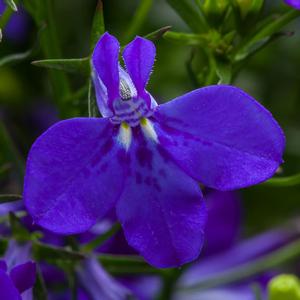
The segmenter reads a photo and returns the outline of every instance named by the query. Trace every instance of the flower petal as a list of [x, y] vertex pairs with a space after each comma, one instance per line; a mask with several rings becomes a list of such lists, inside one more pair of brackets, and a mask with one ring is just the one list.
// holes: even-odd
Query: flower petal
[[[160, 141], [181, 167], [191, 176], [205, 185], [220, 190], [232, 190], [256, 184], [266, 180], [273, 175], [282, 161], [285, 140], [282, 130], [267, 110], [247, 94], [233, 86], [212, 86], [196, 90], [158, 107], [154, 117], [159, 121], [160, 125], [156, 125], [156, 130], [162, 132], [157, 134], [161, 136]], [[169, 137], [165, 138], [168, 133]]]
[[206, 244], [203, 250], [203, 255], [213, 255], [226, 250], [233, 246], [236, 242], [241, 230], [241, 209], [240, 200], [237, 193], [233, 192], [222, 192], [214, 190], [210, 190], [205, 193], [205, 198], [207, 205], [208, 216], [205, 233]]
[[136, 88], [138, 93], [140, 96], [144, 95], [146, 86], [155, 60], [156, 50], [154, 44], [150, 41], [141, 37], [137, 36], [134, 40], [125, 47], [123, 54], [124, 59], [127, 71], [129, 74]]
[[300, 0], [284, 0], [284, 1], [286, 4], [291, 6], [295, 8], [296, 9], [300, 9]]
[[181, 278], [179, 282], [180, 286], [188, 286], [208, 280], [215, 277], [219, 274], [225, 274], [226, 272], [245, 264], [249, 263], [253, 260], [257, 259], [270, 252], [299, 237], [299, 233], [297, 227], [293, 230], [285, 228], [277, 229], [265, 232], [253, 237], [247, 239], [241, 242], [227, 251], [207, 258], [199, 261], [189, 268]]
[[14, 283], [15, 286], [18, 290], [21, 293], [33, 287], [34, 283], [35, 283], [36, 273], [36, 264], [33, 262], [29, 262], [22, 264], [15, 267], [11, 270], [10, 275], [11, 278]]
[[124, 150], [114, 138], [116, 129], [107, 119], [89, 118], [76, 118], [57, 123], [36, 140], [30, 152], [28, 158], [24, 189], [24, 196], [25, 204], [35, 223], [53, 232], [64, 234], [70, 234], [82, 232], [86, 230], [96, 223], [97, 219], [105, 215], [113, 206], [122, 191], [124, 177], [122, 173], [122, 154]]
[[[107, 106], [112, 110], [112, 104], [115, 99], [119, 98], [119, 64], [118, 60], [120, 47], [118, 40], [114, 37], [108, 33], [104, 33], [101, 37], [96, 46], [92, 55], [92, 64], [95, 72], [94, 77], [94, 82], [96, 90], [97, 99], [100, 111], [102, 112], [103, 106]], [[108, 95], [103, 95], [106, 93]]]
[[201, 191], [197, 183], [189, 177], [178, 167], [161, 147], [152, 140], [145, 140], [139, 128], [135, 132], [132, 145], [129, 151], [130, 159], [130, 164], [128, 172], [128, 178], [124, 191], [117, 204], [117, 215], [124, 229], [126, 238], [130, 245], [136, 249], [148, 262], [156, 267], [175, 267], [191, 261], [197, 258], [203, 245], [203, 230], [206, 217], [206, 212]]
[[9, 277], [4, 271], [0, 269], [0, 293], [1, 299], [17, 300], [21, 300], [21, 297], [18, 291], [13, 284], [13, 283]]

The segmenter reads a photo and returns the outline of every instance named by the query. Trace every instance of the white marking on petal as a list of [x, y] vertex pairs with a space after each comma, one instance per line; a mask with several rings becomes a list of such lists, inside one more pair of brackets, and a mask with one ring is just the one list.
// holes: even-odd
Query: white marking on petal
[[120, 127], [117, 139], [122, 145], [125, 148], [126, 152], [129, 148], [132, 140], [132, 132], [131, 128], [127, 123], [123, 122], [120, 126]]
[[158, 138], [152, 123], [149, 119], [145, 118], [142, 118], [140, 124], [141, 122], [141, 127], [143, 132], [145, 136], [151, 139], [157, 143], [158, 143]]

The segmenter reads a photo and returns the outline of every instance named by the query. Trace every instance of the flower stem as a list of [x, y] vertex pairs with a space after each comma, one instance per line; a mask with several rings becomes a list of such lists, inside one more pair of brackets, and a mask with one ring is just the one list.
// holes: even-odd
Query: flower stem
[[264, 186], [285, 187], [288, 187], [298, 185], [300, 184], [300, 173], [298, 173], [298, 174], [290, 176], [278, 178], [273, 178], [267, 181], [262, 184]]
[[187, 286], [182, 286], [178, 289], [185, 290], [201, 290], [213, 288], [238, 282], [252, 276], [257, 275], [278, 266], [293, 260], [299, 257], [300, 253], [300, 240], [296, 240], [288, 245], [282, 247], [278, 250], [264, 256], [253, 261], [234, 268], [228, 271], [222, 272], [212, 278], [205, 279], [200, 282]]
[[109, 239], [118, 232], [121, 228], [120, 224], [119, 223], [115, 223], [112, 227], [103, 234], [94, 239], [83, 247], [82, 246], [82, 251], [85, 252], [90, 252], [102, 245]]

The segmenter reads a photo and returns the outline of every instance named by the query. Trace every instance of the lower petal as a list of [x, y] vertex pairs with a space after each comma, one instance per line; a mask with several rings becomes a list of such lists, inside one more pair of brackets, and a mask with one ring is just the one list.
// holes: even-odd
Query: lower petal
[[126, 238], [130, 245], [136, 249], [151, 264], [160, 268], [180, 266], [197, 258], [203, 245], [203, 232], [206, 214], [201, 191], [198, 184], [184, 173], [170, 158], [159, 145], [152, 141], [144, 139], [139, 130], [134, 137], [130, 152], [130, 167], [128, 171], [128, 180], [123, 193], [117, 205], [117, 214], [124, 229]]
[[72, 234], [82, 232], [88, 229], [93, 225], [112, 208], [122, 191], [124, 177], [122, 173], [122, 152], [124, 151], [114, 138], [116, 129], [107, 119], [87, 118], [77, 118], [59, 122], [39, 137], [32, 147], [28, 157], [24, 188], [24, 194], [25, 204], [35, 223], [51, 231], [62, 234]]

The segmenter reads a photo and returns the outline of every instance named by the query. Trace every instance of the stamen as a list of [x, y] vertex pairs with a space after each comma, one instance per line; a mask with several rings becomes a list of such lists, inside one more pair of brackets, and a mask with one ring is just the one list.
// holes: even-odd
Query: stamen
[[158, 143], [158, 138], [152, 123], [149, 119], [145, 118], [142, 118], [140, 122], [142, 130], [145, 136], [151, 139], [157, 143]]
[[126, 151], [129, 149], [132, 139], [132, 132], [131, 128], [127, 123], [123, 122], [120, 126], [119, 133], [117, 138], [120, 143], [122, 144]]
[[124, 79], [121, 78], [120, 81], [120, 95], [123, 101], [124, 99], [125, 101], [131, 99], [132, 97], [131, 91], [129, 86]]

